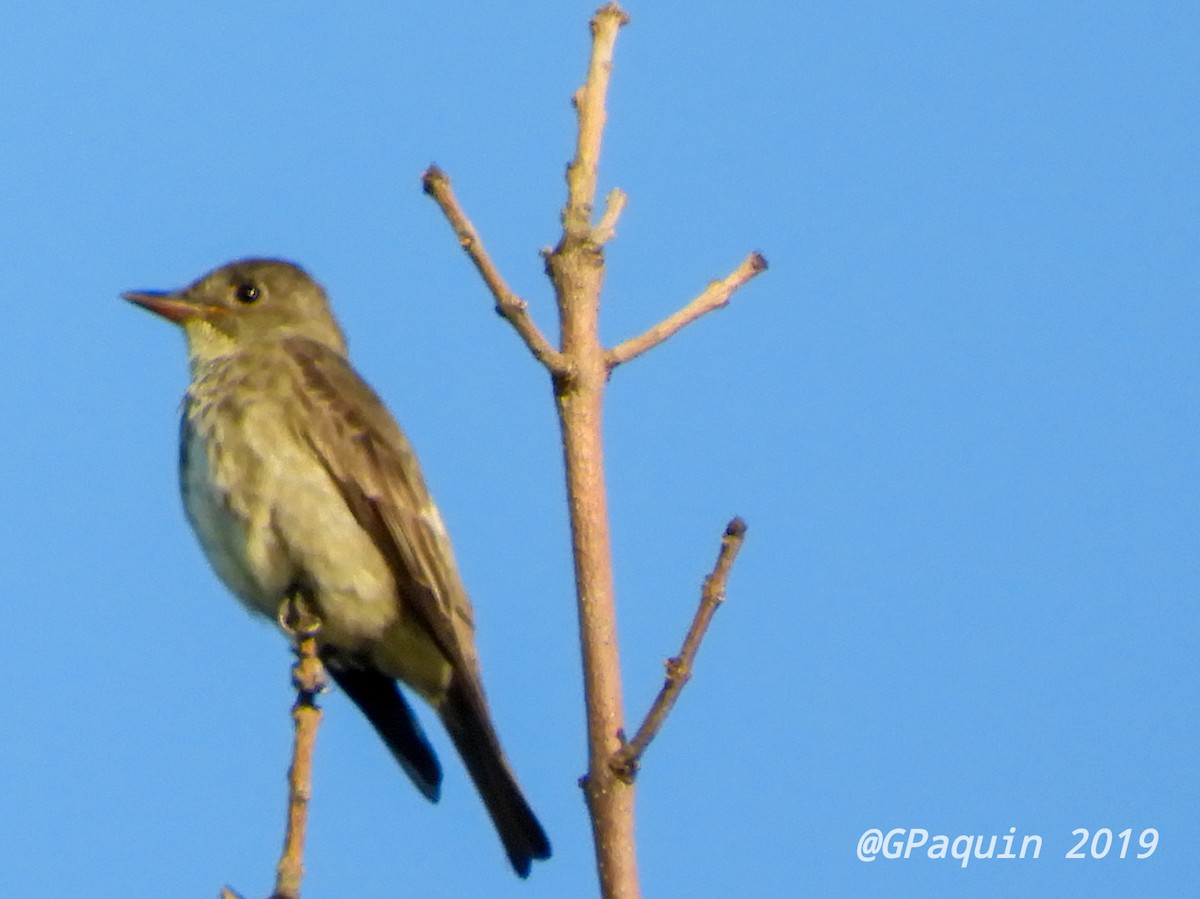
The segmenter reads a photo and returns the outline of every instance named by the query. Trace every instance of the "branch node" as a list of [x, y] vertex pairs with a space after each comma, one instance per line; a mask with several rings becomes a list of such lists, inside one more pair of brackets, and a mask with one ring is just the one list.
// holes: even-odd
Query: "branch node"
[[667, 681], [686, 679], [690, 677], [690, 671], [687, 661], [677, 656], [666, 659], [664, 665], [666, 672]]
[[625, 784], [632, 785], [635, 781], [639, 766], [639, 759], [636, 753], [632, 750], [624, 729], [622, 728], [617, 731], [617, 736], [620, 747], [610, 758], [609, 767], [613, 774]]
[[610, 769], [616, 778], [626, 785], [632, 785], [636, 780], [640, 767], [640, 758], [627, 746], [614, 753], [610, 762]]

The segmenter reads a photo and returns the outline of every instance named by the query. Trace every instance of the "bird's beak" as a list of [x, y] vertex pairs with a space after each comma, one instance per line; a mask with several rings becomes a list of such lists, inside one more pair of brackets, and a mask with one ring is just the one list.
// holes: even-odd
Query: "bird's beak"
[[208, 317], [212, 312], [220, 311], [215, 307], [198, 305], [182, 298], [179, 293], [160, 291], [131, 291], [122, 294], [122, 298], [140, 306], [176, 324], [182, 324], [190, 319], [198, 317]]

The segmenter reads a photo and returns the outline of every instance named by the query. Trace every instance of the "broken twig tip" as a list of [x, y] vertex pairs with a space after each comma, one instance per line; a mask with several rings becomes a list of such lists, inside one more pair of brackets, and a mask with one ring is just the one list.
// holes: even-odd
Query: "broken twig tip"
[[427, 194], [432, 195], [439, 186], [448, 183], [449, 179], [441, 169], [435, 164], [431, 164], [422, 175], [422, 183], [423, 191]]
[[605, 16], [616, 16], [619, 25], [624, 26], [630, 22], [630, 15], [620, 7], [619, 3], [613, 2], [609, 2], [597, 9], [596, 13], [596, 17]]
[[747, 530], [747, 526], [744, 520], [739, 517], [735, 517], [729, 523], [725, 531], [725, 536], [729, 537], [740, 538], [744, 537]]

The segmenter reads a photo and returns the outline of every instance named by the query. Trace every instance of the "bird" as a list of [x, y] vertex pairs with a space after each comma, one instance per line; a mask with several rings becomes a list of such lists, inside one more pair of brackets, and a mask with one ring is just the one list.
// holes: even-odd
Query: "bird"
[[274, 621], [284, 600], [299, 596], [319, 618], [318, 654], [336, 684], [359, 708], [416, 787], [430, 802], [439, 800], [442, 775], [439, 760], [400, 684], [435, 710], [472, 779], [517, 875], [527, 878], [533, 861], [550, 858], [550, 842], [524, 795], [498, 738], [484, 693], [475, 642], [472, 606], [457, 568], [448, 532], [429, 492], [410, 443], [382, 401], [349, 363], [346, 342], [322, 286], [300, 266], [281, 259], [247, 258], [218, 267], [179, 291], [127, 291], [122, 297], [180, 326], [186, 339], [190, 377], [180, 421], [179, 484], [188, 521], [218, 578], [251, 612]]

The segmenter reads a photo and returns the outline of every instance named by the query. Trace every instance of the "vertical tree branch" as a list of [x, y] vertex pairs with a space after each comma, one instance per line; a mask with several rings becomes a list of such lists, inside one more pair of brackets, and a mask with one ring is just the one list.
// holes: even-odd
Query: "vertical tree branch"
[[579, 120], [576, 153], [567, 170], [568, 200], [563, 213], [563, 237], [546, 261], [559, 304], [562, 352], [571, 363], [570, 373], [554, 379], [563, 445], [574, 556], [588, 729], [589, 771], [582, 781], [591, 817], [602, 896], [629, 899], [639, 896], [634, 829], [634, 795], [632, 785], [619, 779], [608, 762], [620, 748], [624, 720], [602, 442], [602, 406], [608, 368], [598, 326], [599, 299], [603, 282], [603, 253], [593, 234], [592, 217], [607, 90], [616, 35], [628, 16], [613, 2], [599, 9], [592, 20], [592, 53], [585, 82], [574, 97]]

